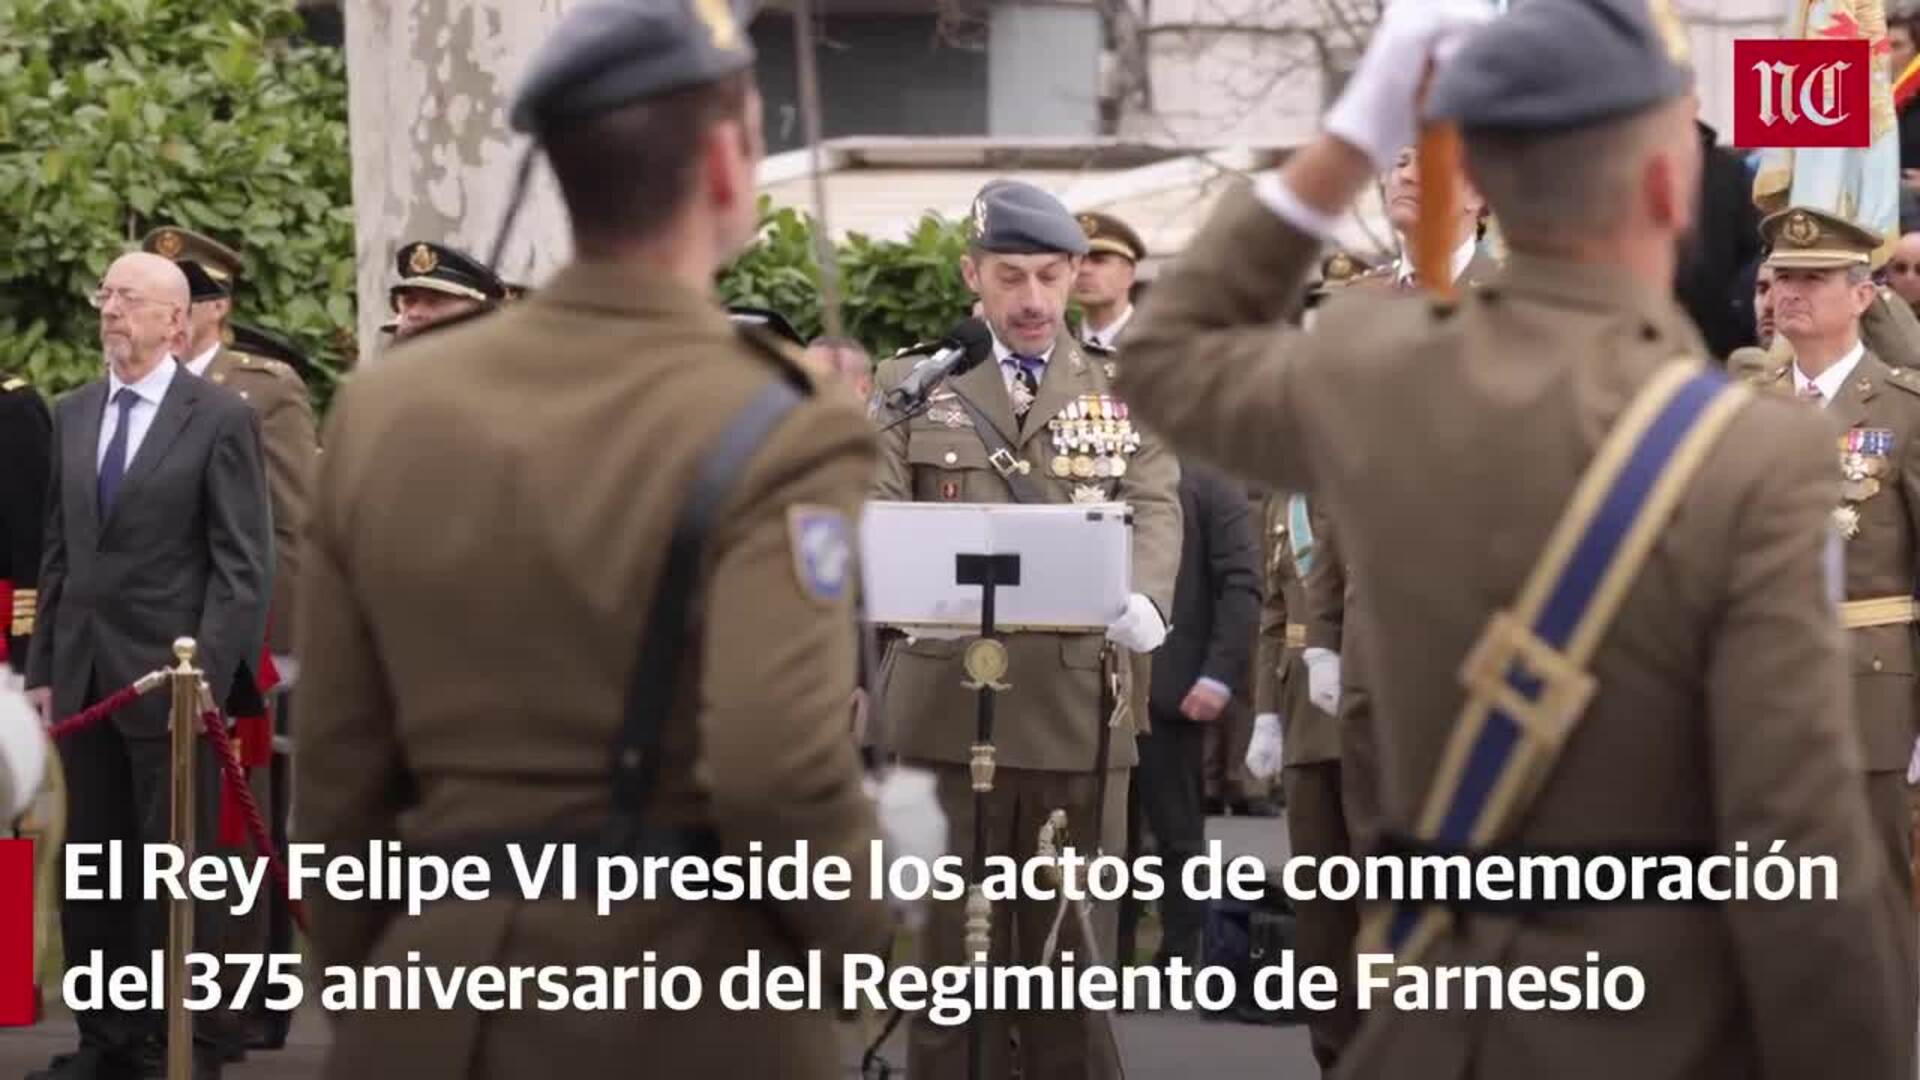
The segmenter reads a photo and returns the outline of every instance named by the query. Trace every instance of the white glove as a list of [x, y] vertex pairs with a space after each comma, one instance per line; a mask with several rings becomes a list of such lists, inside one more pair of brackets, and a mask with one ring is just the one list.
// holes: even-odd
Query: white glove
[[[867, 781], [868, 794], [874, 799], [886, 856], [890, 861], [905, 858], [917, 859], [929, 867], [947, 853], [949, 823], [939, 803], [935, 778], [929, 771], [906, 767], [894, 767], [881, 782]], [[911, 928], [917, 929], [924, 924], [926, 913], [922, 904], [889, 898], [889, 903]]]
[[1907, 784], [1920, 784], [1920, 739], [1917, 739], [1911, 756], [1907, 772]]
[[24, 811], [38, 793], [43, 779], [50, 745], [38, 710], [17, 687], [11, 669], [0, 663], [0, 822], [9, 821]]
[[283, 691], [290, 690], [298, 683], [300, 671], [299, 659], [291, 654], [273, 654], [272, 658], [274, 666], [278, 674], [280, 687]]
[[1311, 703], [1330, 715], [1337, 715], [1341, 694], [1341, 662], [1339, 654], [1326, 648], [1307, 648], [1302, 655], [1308, 669], [1308, 695]]
[[1415, 141], [1419, 109], [1418, 96], [1431, 59], [1444, 63], [1467, 31], [1491, 18], [1494, 13], [1486, 0], [1390, 0], [1357, 69], [1325, 119], [1325, 130], [1367, 154], [1378, 171], [1390, 167], [1401, 150]]
[[1279, 715], [1273, 713], [1265, 713], [1255, 716], [1254, 729], [1244, 758], [1248, 771], [1261, 781], [1268, 781], [1282, 769], [1283, 747], [1283, 737]]
[[1136, 593], [1130, 595], [1125, 612], [1108, 627], [1106, 633], [1107, 639], [1134, 652], [1147, 653], [1157, 649], [1166, 639], [1168, 628], [1152, 601], [1142, 594]]

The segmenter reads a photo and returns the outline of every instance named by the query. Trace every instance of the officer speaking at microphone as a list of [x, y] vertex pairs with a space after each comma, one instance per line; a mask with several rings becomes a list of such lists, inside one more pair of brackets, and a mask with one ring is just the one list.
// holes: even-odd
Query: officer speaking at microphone
[[[1097, 840], [1109, 854], [1123, 852], [1128, 769], [1138, 761], [1130, 728], [1113, 734], [1102, 806], [1097, 805], [1095, 763], [1105, 646], [1148, 653], [1164, 640], [1181, 540], [1177, 463], [1156, 438], [1136, 425], [1112, 386], [1113, 368], [1125, 358], [1073, 339], [1063, 319], [1078, 263], [1089, 245], [1080, 225], [1058, 200], [1030, 184], [1000, 179], [985, 186], [975, 200], [962, 276], [980, 299], [990, 352], [964, 373], [932, 385], [923, 409], [904, 420], [883, 403], [927, 356], [910, 353], [885, 362], [877, 372], [875, 417], [885, 429], [876, 498], [907, 501], [987, 503], [1128, 503], [1134, 511], [1133, 597], [1106, 635], [1007, 634], [1007, 692], [998, 695], [994, 738], [997, 766], [988, 800], [988, 856], [1031, 858], [1039, 829], [1052, 809], [1065, 808], [1074, 847], [1090, 856]], [[900, 758], [933, 771], [953, 837], [970, 837], [975, 813], [967, 761], [976, 730], [976, 700], [962, 662], [967, 641], [916, 639], [896, 644], [889, 657], [883, 701]], [[1100, 1075], [1084, 1017], [1064, 1012], [1031, 1012], [1018, 1017], [1022, 1076], [1055, 1078]], [[1020, 900], [994, 906], [992, 963], [1037, 965], [1058, 905]], [[908, 1073], [917, 1078], [963, 1077], [968, 1064], [966, 1031], [920, 1020], [911, 1031]], [[934, 904], [918, 955], [923, 964], [965, 964], [963, 903]], [[982, 1013], [983, 1077], [1010, 1076], [1008, 1017]], [[1103, 909], [1096, 926], [1112, 926], [1111, 913]], [[1120, 656], [1116, 668], [1130, 671], [1131, 658]]]
[[[762, 109], [745, 18], [722, 3], [630, 0], [572, 6], [540, 49], [512, 101], [511, 122], [546, 155], [569, 213], [575, 257], [529, 297], [495, 314], [438, 329], [407, 344], [408, 358], [357, 374], [332, 409], [304, 569], [301, 639], [309, 699], [298, 716], [297, 839], [346, 853], [392, 838], [411, 851], [489, 860], [492, 898], [442, 903], [411, 919], [389, 906], [314, 898], [311, 936], [319, 965], [404, 964], [415, 951], [426, 966], [694, 967], [708, 991], [694, 1009], [363, 1011], [336, 1014], [328, 1078], [835, 1077], [844, 1065], [830, 1012], [726, 1009], [716, 990], [724, 972], [757, 952], [767, 968], [802, 964], [814, 949], [836, 974], [846, 953], [885, 953], [895, 928], [886, 904], [857, 888], [845, 901], [631, 902], [597, 918], [591, 877], [571, 902], [557, 890], [523, 901], [508, 854], [510, 845], [577, 844], [583, 873], [600, 857], [700, 859], [794, 852], [846, 859], [855, 882], [871, 880], [870, 847], [900, 820], [938, 821], [930, 793], [896, 819], [868, 797], [846, 717], [857, 679], [853, 524], [876, 465], [873, 435], [860, 408], [810, 377], [792, 347], [755, 328], [734, 326], [713, 296], [714, 273], [754, 236]], [[939, 858], [937, 839], [912, 854]]]

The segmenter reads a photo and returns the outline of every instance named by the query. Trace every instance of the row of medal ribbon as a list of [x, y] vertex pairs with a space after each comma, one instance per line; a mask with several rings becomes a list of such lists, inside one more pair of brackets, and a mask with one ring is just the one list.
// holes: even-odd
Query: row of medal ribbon
[[1126, 455], [1136, 452], [1140, 444], [1139, 433], [1131, 426], [1127, 404], [1106, 395], [1083, 395], [1070, 403], [1048, 422], [1055, 454], [1050, 466], [1057, 477], [1084, 479], [1121, 477], [1127, 472]]

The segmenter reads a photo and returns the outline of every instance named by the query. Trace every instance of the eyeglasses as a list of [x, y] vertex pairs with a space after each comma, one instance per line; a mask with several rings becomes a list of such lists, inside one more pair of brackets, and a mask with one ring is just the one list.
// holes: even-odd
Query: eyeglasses
[[102, 288], [89, 295], [88, 300], [91, 306], [97, 310], [104, 310], [112, 300], [118, 299], [123, 307], [133, 307], [148, 303], [162, 302], [151, 298], [142, 296], [131, 290], [123, 288], [114, 289]]

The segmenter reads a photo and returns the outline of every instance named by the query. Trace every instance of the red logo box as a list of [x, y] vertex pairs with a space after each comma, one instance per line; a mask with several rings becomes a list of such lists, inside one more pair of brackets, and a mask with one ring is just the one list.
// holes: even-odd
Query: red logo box
[[0, 839], [0, 1026], [29, 1026], [37, 1021], [37, 999], [34, 975], [34, 842], [30, 840]]
[[1870, 42], [1863, 38], [1832, 40], [1738, 40], [1734, 42], [1734, 144], [1740, 148], [1866, 148], [1872, 144], [1872, 58]]

